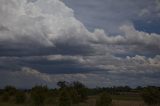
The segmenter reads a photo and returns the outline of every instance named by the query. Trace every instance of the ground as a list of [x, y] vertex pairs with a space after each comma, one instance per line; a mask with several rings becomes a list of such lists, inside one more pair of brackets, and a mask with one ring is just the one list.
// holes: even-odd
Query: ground
[[[146, 106], [140, 96], [123, 95], [112, 95], [113, 102], [112, 103], [113, 106]], [[74, 105], [72, 106], [95, 106], [96, 101], [96, 97], [98, 96], [90, 96], [88, 100], [84, 103], [82, 103]], [[2, 103], [1, 101], [0, 106], [31, 106], [31, 105], [30, 103], [26, 104], [22, 104], [8, 103]], [[51, 105], [44, 105], [47, 106], [58, 106], [54, 104], [49, 104]]]

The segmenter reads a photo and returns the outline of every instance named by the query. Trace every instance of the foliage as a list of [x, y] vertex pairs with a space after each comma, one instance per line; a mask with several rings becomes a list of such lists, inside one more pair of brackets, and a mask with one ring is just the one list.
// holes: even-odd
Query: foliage
[[88, 95], [86, 86], [80, 82], [76, 81], [70, 83], [65, 81], [60, 81], [56, 84], [60, 87], [60, 90], [63, 90], [64, 89], [68, 91], [70, 98], [71, 96], [72, 102], [73, 103], [75, 104], [86, 101], [87, 99], [87, 97]]
[[[95, 105], [95, 102], [96, 102], [96, 106], [111, 106], [111, 102], [114, 106], [115, 102], [115, 101], [112, 103], [112, 99], [119, 100], [124, 100], [128, 101], [130, 100], [141, 101], [142, 105], [143, 104], [145, 103], [141, 100], [143, 99], [147, 105], [160, 105], [160, 87], [151, 86], [146, 88], [140, 86], [134, 89], [127, 86], [107, 87], [88, 88], [83, 84], [81, 82], [77, 81], [71, 82], [61, 81], [56, 84], [59, 86], [59, 89], [50, 89], [49, 90], [47, 86], [41, 86], [43, 85], [33, 87], [32, 89], [28, 89], [24, 91], [20, 90], [17, 90], [15, 87], [11, 86], [7, 86], [3, 89], [0, 90], [0, 97], [2, 101], [2, 104], [0, 102], [0, 106], [2, 105], [3, 106], [3, 103], [12, 105], [11, 103], [18, 103], [13, 105], [27, 105], [31, 106], [30, 102], [31, 103], [35, 106], [53, 105], [58, 106], [56, 105], [63, 106], [85, 106], [89, 103], [92, 103], [88, 105], [92, 106]], [[100, 94], [97, 99], [96, 101], [95, 101], [95, 97], [97, 97], [97, 94]], [[142, 98], [141, 98], [139, 94], [141, 91], [142, 97]], [[89, 95], [91, 99], [87, 100]], [[109, 94], [112, 94], [112, 98]]]
[[65, 81], [59, 81], [58, 83], [57, 81], [57, 86], [58, 86], [62, 89], [68, 87], [69, 83]]
[[59, 104], [57, 103], [58, 101], [58, 93], [59, 93], [57, 89], [51, 89], [47, 92], [49, 93], [45, 95], [48, 97], [45, 99], [45, 104]]
[[72, 89], [70, 89], [69, 94], [71, 98], [73, 104], [78, 104], [80, 101], [80, 96], [77, 91], [78, 90]]
[[34, 106], [43, 106], [44, 104], [44, 102], [46, 98], [48, 93], [48, 89], [47, 86], [36, 86], [32, 88], [31, 93], [31, 98], [33, 101]]
[[66, 91], [65, 89], [61, 91], [59, 99], [59, 106], [71, 106], [72, 105], [72, 101], [70, 96], [67, 91], [67, 89]]
[[24, 92], [20, 91], [19, 90], [16, 94], [16, 95], [15, 99], [17, 104], [21, 104], [25, 102], [26, 98], [26, 96]]
[[4, 92], [7, 92], [9, 96], [14, 96], [16, 94], [17, 90], [14, 86], [7, 86], [4, 88]]
[[108, 93], [104, 92], [101, 94], [100, 94], [96, 101], [96, 106], [107, 106], [111, 105], [112, 101], [111, 97]]
[[149, 88], [145, 88], [142, 93], [142, 97], [145, 103], [149, 105], [153, 105], [160, 104], [160, 90], [156, 88], [148, 87]]
[[[87, 100], [87, 95], [88, 97], [87, 93], [88, 95], [87, 90], [87, 89], [85, 85], [80, 82], [76, 81], [74, 83], [73, 81], [70, 85], [73, 90], [72, 91], [74, 94], [72, 98], [74, 98], [78, 99], [77, 104], [79, 102], [83, 102]], [[75, 98], [75, 96], [76, 96], [76, 97]], [[73, 100], [74, 102], [74, 99]]]

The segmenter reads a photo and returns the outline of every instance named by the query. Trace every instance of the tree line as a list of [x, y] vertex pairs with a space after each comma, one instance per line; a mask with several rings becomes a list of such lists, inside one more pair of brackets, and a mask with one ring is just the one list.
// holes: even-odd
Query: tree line
[[143, 99], [145, 103], [149, 105], [149, 106], [154, 105], [160, 104], [160, 87], [151, 86], [145, 87], [138, 87], [133, 89], [128, 86], [111, 87], [107, 87], [87, 88], [85, 85], [78, 81], [70, 82], [62, 81], [58, 81], [57, 84], [58, 88], [50, 89], [45, 85], [39, 85], [35, 86], [31, 89], [23, 90], [19, 90], [17, 89], [13, 86], [7, 86], [3, 89], [0, 90], [0, 95], [2, 103], [3, 102], [10, 102], [18, 104], [30, 103], [33, 106], [43, 106], [46, 104], [55, 104], [59, 106], [71, 106], [74, 104], [78, 104], [84, 102], [86, 102], [89, 96], [93, 96], [96, 95], [96, 106], [109, 106], [112, 104], [112, 100], [111, 95], [117, 94], [115, 95], [120, 95], [125, 92], [128, 93], [130, 92], [139, 94]]

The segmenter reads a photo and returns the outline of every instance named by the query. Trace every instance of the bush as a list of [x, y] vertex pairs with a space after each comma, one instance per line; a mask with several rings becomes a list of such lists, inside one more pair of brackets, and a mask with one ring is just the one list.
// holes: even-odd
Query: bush
[[44, 104], [44, 102], [48, 93], [48, 89], [47, 86], [36, 86], [32, 88], [31, 94], [31, 98], [33, 102], [34, 106], [43, 106]]
[[79, 99], [79, 102], [83, 102], [87, 100], [87, 95], [88, 97], [87, 93], [88, 95], [87, 90], [87, 89], [85, 85], [80, 82], [76, 81], [72, 83], [71, 87], [75, 90], [76, 90], [75, 94], [76, 92]]
[[63, 89], [67, 90], [71, 98], [72, 102], [72, 103], [76, 104], [80, 102], [83, 102], [87, 100], [87, 95], [88, 97], [87, 93], [88, 94], [87, 92], [88, 90], [85, 85], [78, 81], [71, 82], [71, 83], [64, 81], [60, 81], [56, 84], [60, 87], [60, 90], [65, 90]]
[[156, 88], [145, 88], [142, 93], [142, 97], [145, 103], [149, 105], [156, 105], [160, 104], [160, 91]]
[[25, 102], [26, 98], [26, 96], [24, 92], [19, 91], [19, 92], [16, 93], [16, 98], [15, 96], [16, 102], [17, 104], [21, 104]]
[[77, 104], [79, 103], [81, 99], [79, 94], [78, 93], [75, 89], [70, 89], [69, 95], [70, 95], [72, 102], [72, 103]]
[[8, 102], [10, 99], [10, 95], [6, 92], [4, 92], [2, 96], [2, 101], [4, 102]]
[[50, 90], [49, 89], [47, 96], [47, 98], [45, 100], [45, 104], [59, 104], [57, 103], [58, 101], [58, 93], [56, 89], [52, 90], [54, 89]]
[[72, 101], [70, 96], [66, 90], [62, 90], [60, 94], [59, 101], [59, 106], [71, 106], [72, 105]]
[[96, 106], [110, 106], [112, 102], [111, 96], [107, 93], [105, 92], [101, 94], [100, 94], [96, 101]]
[[4, 91], [8, 93], [10, 97], [11, 96], [14, 96], [17, 91], [17, 89], [13, 86], [6, 86], [4, 89]]

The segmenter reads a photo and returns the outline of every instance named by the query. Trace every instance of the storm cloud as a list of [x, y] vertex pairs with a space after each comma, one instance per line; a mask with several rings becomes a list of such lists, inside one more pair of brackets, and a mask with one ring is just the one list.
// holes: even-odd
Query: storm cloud
[[[78, 1], [77, 4], [71, 3], [71, 0], [4, 0], [0, 0], [0, 75], [0, 87], [12, 84], [19, 87], [30, 87], [36, 84], [46, 84], [51, 87], [55, 87], [55, 83], [60, 80], [66, 80], [68, 81], [77, 80], [81, 81], [91, 87], [100, 86], [125, 85], [135, 86], [138, 85], [160, 85], [156, 80], [159, 80], [160, 72], [160, 34], [155, 32], [146, 31], [138, 29], [134, 22], [138, 20], [139, 21], [146, 17], [146, 20], [151, 19], [151, 20], [158, 19], [160, 10], [159, 5], [159, 1], [157, 0], [153, 2], [146, 2], [146, 5], [141, 2], [137, 1], [134, 3], [130, 0], [120, 3], [117, 1], [111, 2], [110, 0], [94, 1], [89, 0], [83, 1]], [[84, 6], [88, 11], [85, 12], [86, 16], [81, 13], [83, 9], [76, 7], [76, 5]], [[104, 22], [107, 20], [106, 25], [98, 26], [100, 20]], [[123, 7], [128, 8], [129, 5], [131, 10], [124, 11]], [[95, 12], [90, 12], [90, 8], [97, 9]], [[146, 8], [144, 7], [151, 3], [152, 5]], [[96, 11], [103, 11], [106, 10], [103, 14]], [[136, 12], [128, 12], [132, 10], [136, 10]], [[69, 8], [68, 5], [72, 7], [72, 5], [74, 9]], [[136, 78], [142, 77], [139, 81]], [[129, 79], [125, 83], [124, 79]], [[154, 11], [154, 17], [152, 16]], [[98, 80], [95, 82], [95, 78]], [[120, 8], [119, 11], [116, 9]], [[155, 6], [155, 8], [150, 8]], [[111, 17], [116, 17], [111, 19]], [[134, 83], [129, 83], [134, 81]]]

